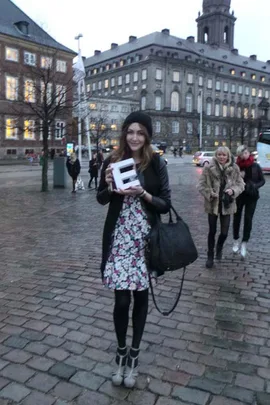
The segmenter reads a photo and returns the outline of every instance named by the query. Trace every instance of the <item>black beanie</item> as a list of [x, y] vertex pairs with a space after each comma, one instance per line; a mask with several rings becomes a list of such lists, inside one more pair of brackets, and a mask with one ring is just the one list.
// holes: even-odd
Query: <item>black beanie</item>
[[148, 133], [149, 137], [152, 137], [153, 134], [152, 121], [150, 116], [140, 111], [135, 111], [133, 112], [127, 116], [123, 124], [122, 129], [122, 130], [133, 123], [137, 123], [140, 124], [146, 128]]

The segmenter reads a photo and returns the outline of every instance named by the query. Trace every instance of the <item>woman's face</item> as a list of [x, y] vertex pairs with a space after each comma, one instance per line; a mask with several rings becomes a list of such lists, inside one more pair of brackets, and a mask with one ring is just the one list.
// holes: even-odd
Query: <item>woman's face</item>
[[137, 123], [132, 123], [128, 128], [127, 132], [126, 141], [130, 149], [133, 153], [140, 151], [143, 147], [145, 143], [146, 135], [146, 130], [145, 130]]
[[250, 152], [248, 150], [244, 150], [241, 155], [241, 157], [243, 160], [247, 160], [250, 156]]
[[217, 158], [218, 162], [222, 165], [225, 165], [226, 164], [228, 160], [228, 156], [227, 153], [219, 151], [217, 154]]

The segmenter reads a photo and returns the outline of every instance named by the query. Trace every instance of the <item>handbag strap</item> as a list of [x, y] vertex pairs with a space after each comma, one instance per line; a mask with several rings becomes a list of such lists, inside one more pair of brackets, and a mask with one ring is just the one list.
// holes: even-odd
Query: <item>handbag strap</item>
[[156, 301], [156, 298], [154, 292], [151, 277], [149, 272], [149, 281], [152, 298], [155, 306], [158, 312], [162, 314], [164, 316], [168, 316], [173, 312], [177, 305], [180, 299], [182, 292], [185, 275], [186, 269], [186, 267], [184, 267], [181, 282], [180, 288], [175, 302], [171, 309], [168, 311], [162, 311], [159, 307]]

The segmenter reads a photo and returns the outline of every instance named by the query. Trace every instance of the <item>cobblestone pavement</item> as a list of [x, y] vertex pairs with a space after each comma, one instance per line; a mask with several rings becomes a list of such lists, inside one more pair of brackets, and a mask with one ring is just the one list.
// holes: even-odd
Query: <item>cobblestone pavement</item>
[[[0, 197], [1, 216], [0, 252], [0, 405], [22, 404], [27, 405], [259, 405], [270, 405], [270, 293], [269, 289], [270, 271], [270, 248], [269, 209], [270, 177], [263, 189], [255, 218], [255, 227], [249, 247], [250, 254], [245, 262], [231, 255], [232, 237], [228, 240], [222, 263], [209, 271], [204, 268], [206, 252], [207, 218], [203, 212], [202, 201], [195, 187], [200, 170], [186, 165], [171, 164], [169, 168], [171, 174], [174, 205], [189, 224], [201, 256], [188, 270], [182, 298], [174, 313], [168, 318], [160, 316], [151, 304], [141, 352], [141, 372], [136, 388], [132, 390], [112, 387], [110, 380], [116, 346], [112, 318], [112, 293], [102, 287], [99, 276], [102, 228], [106, 209], [95, 202], [94, 192], [85, 191], [72, 196], [69, 190], [57, 190], [43, 195], [35, 185], [22, 187], [2, 187]], [[180, 274], [175, 273], [160, 282], [156, 290], [160, 304], [166, 306], [171, 303], [179, 285]]]

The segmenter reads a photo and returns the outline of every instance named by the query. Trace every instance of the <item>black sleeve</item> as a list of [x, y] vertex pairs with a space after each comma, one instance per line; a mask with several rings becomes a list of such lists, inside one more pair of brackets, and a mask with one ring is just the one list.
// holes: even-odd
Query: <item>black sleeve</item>
[[261, 168], [259, 164], [257, 164], [258, 178], [258, 182], [255, 183], [255, 187], [258, 189], [263, 186], [264, 186], [265, 183], [265, 179]]
[[165, 214], [169, 211], [171, 204], [171, 190], [170, 190], [168, 174], [167, 168], [164, 159], [160, 159], [159, 166], [159, 173], [161, 184], [161, 186], [159, 196], [153, 196], [151, 205], [152, 204], [157, 212], [161, 214]]
[[105, 172], [110, 163], [110, 158], [106, 159], [102, 168], [101, 174], [100, 181], [97, 194], [97, 200], [101, 205], [105, 205], [109, 203], [111, 201], [112, 195], [113, 193], [110, 191], [108, 186], [105, 180]]

